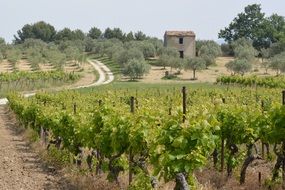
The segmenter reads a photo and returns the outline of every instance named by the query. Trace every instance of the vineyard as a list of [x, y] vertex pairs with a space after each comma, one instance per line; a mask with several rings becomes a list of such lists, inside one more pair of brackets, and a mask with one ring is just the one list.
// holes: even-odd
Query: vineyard
[[284, 166], [285, 128], [284, 124], [285, 112], [281, 99], [282, 95], [280, 90], [276, 89], [250, 88], [222, 88], [214, 87], [210, 89], [189, 87], [185, 88], [164, 86], [160, 88], [115, 88], [111, 90], [107, 88], [99, 88], [94, 91], [88, 92], [66, 91], [54, 94], [40, 93], [28, 99], [14, 93], [9, 95], [10, 107], [16, 115], [22, 125], [35, 131], [47, 149], [53, 147], [61, 151], [67, 151], [78, 167], [84, 167], [98, 175], [105, 174], [109, 180], [124, 189], [123, 182], [126, 177], [131, 189], [150, 189], [157, 188], [164, 189], [168, 182], [172, 185], [172, 189], [189, 189], [196, 188], [200, 181], [196, 177], [197, 171], [212, 168], [224, 176], [220, 179], [224, 181], [237, 175], [241, 185], [247, 182], [246, 173], [251, 164], [257, 160], [262, 160], [272, 166], [272, 171], [268, 175], [256, 170], [256, 176], [261, 176], [257, 185], [265, 187], [278, 188], [285, 173]]
[[228, 85], [232, 84], [236, 84], [246, 86], [257, 86], [271, 88], [285, 88], [285, 78], [283, 75], [277, 76], [262, 76], [264, 77], [258, 76], [254, 76], [256, 75], [250, 76], [241, 76], [238, 75], [234, 76], [222, 76], [217, 78], [216, 82], [222, 84]]
[[3, 96], [7, 94], [10, 90], [16, 91], [33, 90], [41, 88], [47, 88], [53, 86], [59, 86], [65, 84], [72, 83], [80, 79], [80, 75], [76, 73], [67, 73], [63, 71], [37, 71], [33, 72], [19, 71], [21, 72], [4, 73], [0, 73], [0, 85], [1, 91], [0, 96]]

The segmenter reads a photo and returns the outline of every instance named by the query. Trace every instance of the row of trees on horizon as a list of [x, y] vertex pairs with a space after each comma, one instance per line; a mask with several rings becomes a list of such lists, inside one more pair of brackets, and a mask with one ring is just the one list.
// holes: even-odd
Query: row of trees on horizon
[[275, 69], [277, 73], [285, 72], [285, 17], [275, 14], [268, 17], [261, 10], [261, 5], [254, 4], [246, 6], [243, 12], [238, 14], [236, 18], [224, 29], [220, 30], [219, 37], [224, 39], [227, 43], [220, 45], [211, 40], [196, 40], [196, 51], [197, 57], [189, 60], [183, 60], [179, 58], [179, 54], [175, 49], [164, 47], [162, 40], [148, 36], [141, 31], [125, 33], [119, 28], [108, 28], [103, 32], [96, 27], [92, 27], [87, 34], [78, 29], [74, 30], [67, 28], [58, 31], [51, 25], [43, 21], [32, 24], [26, 24], [18, 31], [12, 44], [5, 43], [4, 39], [0, 39], [0, 60], [5, 59], [14, 63], [20, 59], [21, 55], [25, 55], [30, 61], [36, 65], [37, 63], [54, 62], [59, 66], [64, 64], [68, 60], [77, 60], [77, 62], [84, 61], [86, 52], [108, 57], [110, 59], [119, 64], [122, 69], [122, 73], [128, 76], [132, 79], [140, 78], [149, 70], [149, 66], [146, 61], [150, 58], [156, 57], [158, 65], [165, 66], [180, 70], [181, 68], [193, 70], [195, 76], [195, 70], [204, 69], [215, 63], [215, 58], [221, 55], [234, 56], [236, 59], [225, 66], [234, 74], [243, 74], [251, 70], [255, 58], [258, 57], [262, 58], [264, 67]]
[[115, 38], [125, 42], [128, 41], [138, 40], [140, 41], [145, 40], [151, 38], [142, 32], [142, 31], [125, 33], [119, 28], [106, 28], [103, 33], [99, 28], [95, 27], [91, 28], [88, 33], [84, 33], [82, 30], [78, 29], [72, 30], [68, 28], [63, 29], [58, 31], [56, 31], [55, 27], [50, 24], [43, 21], [38, 22], [33, 24], [27, 24], [22, 27], [22, 29], [17, 31], [17, 35], [14, 35], [14, 39], [13, 43], [18, 44], [23, 43], [25, 40], [30, 38], [39, 39], [47, 43], [52, 42], [66, 41], [68, 40], [72, 41], [77, 40], [84, 40], [85, 38], [98, 39], [110, 39]]

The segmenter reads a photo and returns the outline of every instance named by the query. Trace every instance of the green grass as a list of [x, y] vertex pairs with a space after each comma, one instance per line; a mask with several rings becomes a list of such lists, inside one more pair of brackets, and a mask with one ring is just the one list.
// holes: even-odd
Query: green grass
[[129, 91], [136, 90], [142, 90], [155, 89], [162, 90], [182, 88], [184, 86], [186, 86], [188, 90], [189, 89], [216, 89], [227, 89], [227, 86], [221, 85], [216, 85], [209, 83], [188, 83], [184, 82], [170, 83], [152, 83], [132, 82], [114, 82], [107, 85], [100, 86], [88, 88], [80, 89], [78, 89], [78, 91], [84, 93], [88, 93], [94, 91], [103, 91], [124, 90], [131, 90]]
[[15, 82], [1, 83], [0, 86], [0, 98], [6, 97], [7, 95], [8, 94], [13, 91], [18, 92], [28, 91], [41, 90], [46, 90], [53, 89], [53, 87], [58, 87], [72, 84], [77, 81], [70, 82], [72, 81], [67, 82], [56, 80], [55, 80], [50, 79], [45, 81], [41, 80], [32, 82], [27, 80], [19, 83]]

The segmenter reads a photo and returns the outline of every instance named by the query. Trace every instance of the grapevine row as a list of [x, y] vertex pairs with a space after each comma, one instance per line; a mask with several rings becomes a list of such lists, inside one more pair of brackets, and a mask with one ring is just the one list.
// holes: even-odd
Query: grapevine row
[[[33, 98], [25, 99], [16, 94], [11, 94], [9, 98], [10, 106], [24, 126], [31, 127], [40, 134], [48, 131], [50, 138], [60, 147], [67, 150], [76, 157], [81, 154], [82, 147], [90, 149], [93, 153], [88, 157], [91, 169], [90, 159], [97, 159], [96, 173], [100, 173], [103, 165], [108, 165], [104, 172], [108, 173], [108, 178], [115, 181], [119, 184], [119, 176], [121, 172], [128, 171], [131, 188], [139, 185], [143, 179], [145, 189], [150, 189], [157, 184], [157, 179], [163, 177], [165, 182], [176, 180], [176, 188], [185, 188], [192, 177], [195, 170], [204, 166], [208, 163], [209, 158], [213, 157], [214, 166], [223, 172], [225, 162], [228, 177], [238, 165], [237, 159], [242, 158], [242, 168], [240, 174], [240, 182], [244, 184], [247, 166], [255, 159], [264, 159], [262, 153], [253, 151], [258, 142], [265, 144], [271, 144], [276, 147], [275, 152], [280, 161], [283, 157], [282, 147], [285, 141], [284, 137], [285, 125], [282, 119], [285, 115], [285, 109], [280, 103], [278, 99], [280, 95], [276, 90], [264, 90], [258, 96], [245, 88], [240, 91], [208, 90], [199, 89], [188, 92], [186, 102], [188, 111], [184, 113], [181, 105], [182, 97], [178, 89], [168, 89], [166, 90], [143, 90], [138, 92], [121, 90], [109, 91], [105, 90], [82, 94], [77, 92], [69, 91], [56, 94], [38, 94]], [[278, 166], [273, 172], [273, 179], [278, 175]], [[134, 98], [129, 99], [131, 94], [137, 94]], [[241, 150], [242, 145], [247, 147], [245, 151]], [[134, 179], [131, 174], [135, 174]]]

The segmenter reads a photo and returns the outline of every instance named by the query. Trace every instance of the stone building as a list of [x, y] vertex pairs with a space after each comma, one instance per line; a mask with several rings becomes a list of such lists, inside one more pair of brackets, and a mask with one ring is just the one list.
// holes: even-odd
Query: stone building
[[171, 47], [177, 49], [181, 58], [191, 58], [195, 57], [196, 53], [195, 40], [195, 33], [191, 31], [166, 31], [164, 37], [164, 46], [167, 47]]

